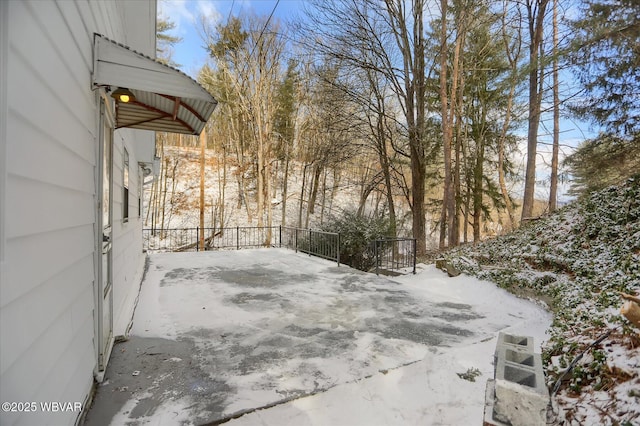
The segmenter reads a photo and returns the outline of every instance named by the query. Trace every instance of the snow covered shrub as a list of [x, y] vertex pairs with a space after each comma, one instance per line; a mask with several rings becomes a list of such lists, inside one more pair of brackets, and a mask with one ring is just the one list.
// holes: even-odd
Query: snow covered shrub
[[388, 234], [389, 228], [389, 223], [388, 219], [381, 217], [370, 217], [360, 216], [353, 212], [345, 211], [339, 216], [332, 217], [330, 221], [322, 227], [324, 231], [340, 233], [340, 261], [353, 267], [360, 270], [367, 271], [371, 269], [375, 264], [374, 254], [370, 244], [376, 239], [383, 238]]

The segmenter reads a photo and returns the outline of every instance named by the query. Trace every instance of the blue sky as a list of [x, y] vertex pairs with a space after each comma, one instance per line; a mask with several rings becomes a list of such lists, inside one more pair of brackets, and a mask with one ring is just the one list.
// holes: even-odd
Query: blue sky
[[197, 76], [198, 71], [207, 60], [207, 54], [203, 47], [204, 43], [202, 33], [202, 18], [215, 24], [225, 21], [230, 15], [238, 15], [242, 13], [254, 13], [259, 16], [263, 15], [268, 16], [273, 12], [275, 17], [284, 20], [291, 15], [296, 14], [301, 10], [303, 1], [299, 0], [283, 0], [277, 1], [273, 0], [158, 0], [158, 13], [176, 24], [176, 28], [170, 34], [183, 38], [182, 42], [176, 45], [173, 52], [173, 60], [180, 65], [181, 70], [193, 77]]
[[[176, 24], [176, 28], [170, 33], [182, 38], [181, 42], [173, 48], [173, 60], [180, 65], [179, 69], [195, 78], [200, 68], [206, 63], [208, 56], [204, 48], [202, 25], [202, 17], [215, 25], [226, 20], [231, 15], [237, 15], [245, 13], [254, 14], [260, 16], [268, 16], [273, 12], [274, 18], [284, 20], [295, 15], [301, 14], [304, 0], [158, 0], [158, 13]], [[561, 161], [564, 156], [571, 153], [578, 144], [585, 139], [594, 137], [595, 133], [587, 123], [565, 118], [561, 122], [561, 142], [560, 153]], [[538, 179], [545, 179], [549, 176], [548, 168], [551, 156], [551, 132], [552, 126], [550, 113], [543, 118], [539, 133], [538, 160]], [[541, 198], [545, 197], [546, 188], [540, 187], [536, 196]], [[523, 161], [526, 151], [526, 141], [522, 142], [520, 149]], [[516, 133], [526, 139], [526, 126]], [[524, 162], [520, 166], [524, 175]], [[565, 78], [571, 78], [571, 74], [565, 74]]]

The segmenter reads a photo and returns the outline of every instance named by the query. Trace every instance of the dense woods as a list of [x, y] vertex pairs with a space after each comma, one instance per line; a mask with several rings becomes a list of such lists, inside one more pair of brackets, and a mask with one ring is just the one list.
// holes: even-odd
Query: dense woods
[[[538, 213], [533, 209], [541, 187], [548, 193], [545, 211], [556, 209], [559, 180], [568, 173], [575, 178], [574, 193], [621, 181], [638, 168], [640, 60], [640, 6], [632, 0], [561, 2], [557, 0], [410, 0], [315, 0], [304, 3], [304, 14], [294, 22], [282, 22], [271, 16], [231, 15], [222, 22], [203, 22], [209, 61], [202, 68], [197, 79], [221, 102], [207, 126], [206, 146], [216, 154], [210, 166], [216, 168], [220, 183], [210, 201], [214, 224], [225, 225], [234, 210], [242, 210], [252, 225], [318, 226], [342, 212], [332, 206], [338, 189], [349, 192], [357, 199], [348, 213], [367, 218], [386, 218], [388, 236], [411, 235], [418, 240], [418, 253], [482, 239], [491, 214], [506, 231]], [[165, 226], [166, 197], [180, 197], [170, 188], [179, 162], [162, 155], [165, 145], [197, 147], [199, 138], [157, 134], [158, 150], [162, 172], [151, 188], [147, 226]], [[585, 142], [563, 162], [558, 161], [561, 116], [592, 120], [603, 132], [596, 138]], [[171, 45], [178, 41], [165, 33], [173, 27], [169, 19], [159, 19], [158, 32], [162, 44], [159, 56], [171, 65]], [[553, 135], [549, 176], [540, 173], [541, 130]]]

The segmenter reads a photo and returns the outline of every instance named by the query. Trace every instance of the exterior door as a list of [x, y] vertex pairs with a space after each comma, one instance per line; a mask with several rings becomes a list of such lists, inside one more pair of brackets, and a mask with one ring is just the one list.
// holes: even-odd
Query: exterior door
[[101, 265], [99, 274], [97, 319], [98, 339], [98, 370], [103, 371], [106, 367], [114, 341], [113, 330], [113, 297], [112, 274], [112, 196], [113, 178], [112, 173], [113, 125], [108, 113], [104, 100], [101, 100], [101, 122], [100, 163], [101, 172], [100, 187], [100, 199], [99, 228], [102, 234], [101, 243]]

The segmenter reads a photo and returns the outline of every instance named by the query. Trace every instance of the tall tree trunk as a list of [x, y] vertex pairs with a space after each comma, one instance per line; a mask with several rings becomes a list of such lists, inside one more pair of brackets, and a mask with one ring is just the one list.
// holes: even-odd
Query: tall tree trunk
[[339, 187], [341, 175], [339, 170], [338, 168], [334, 168], [333, 173], [333, 178], [330, 199], [329, 205], [329, 209], [330, 215], [333, 210], [333, 203], [338, 186]]
[[559, 93], [558, 60], [558, 34], [557, 11], [557, 6], [558, 0], [554, 0], [553, 3], [553, 142], [551, 168], [550, 188], [549, 207], [549, 212], [555, 211], [557, 207], [558, 167], [559, 145], [559, 110], [560, 106]]
[[524, 194], [522, 215], [522, 219], [531, 218], [533, 214], [536, 174], [537, 141], [541, 110], [542, 92], [539, 86], [542, 82], [542, 75], [543, 67], [541, 53], [543, 34], [543, 23], [548, 0], [526, 0], [530, 40], [529, 54], [529, 104], [527, 146], [527, 157]]
[[168, 170], [170, 158], [166, 157], [164, 159], [162, 172], [164, 177], [162, 192], [163, 193], [162, 198], [162, 204], [161, 227], [161, 233], [164, 239], [165, 222], [166, 202], [168, 179]]
[[397, 229], [397, 222], [393, 196], [393, 189], [391, 179], [391, 173], [389, 164], [389, 160], [386, 153], [382, 162], [386, 193], [387, 202], [389, 210], [389, 233], [391, 237], [396, 237]]
[[[395, 237], [396, 235], [396, 214], [393, 196], [393, 188], [391, 180], [391, 170], [390, 159], [387, 150], [387, 133], [385, 129], [385, 110], [384, 100], [379, 92], [376, 92], [376, 98], [377, 102], [376, 109], [376, 121], [375, 126], [371, 126], [372, 130], [375, 134], [376, 145], [376, 151], [378, 155], [378, 161], [382, 172], [385, 185], [385, 193], [389, 211], [389, 235]], [[372, 79], [370, 79], [370, 83], [373, 87]]]
[[[234, 145], [238, 167], [237, 165], [236, 179], [238, 187], [238, 196], [236, 209], [241, 210], [243, 204], [246, 204], [245, 194], [244, 175], [245, 170], [244, 161], [244, 155], [242, 145], [240, 132], [238, 130], [237, 134], [237, 138], [235, 138]], [[232, 125], [235, 120], [231, 120]]]
[[469, 237], [468, 230], [470, 222], [470, 218], [472, 207], [473, 184], [472, 179], [472, 175], [467, 171], [471, 169], [471, 165], [469, 164], [472, 160], [471, 156], [468, 152], [469, 148], [468, 144], [464, 144], [462, 152], [464, 160], [464, 168], [467, 172], [465, 174], [465, 185], [466, 187], [464, 205], [464, 229], [463, 233], [464, 237], [464, 242], [467, 243]]
[[[219, 220], [221, 231], [225, 226], [225, 205], [226, 207], [225, 197], [227, 177], [227, 165], [226, 146], [223, 142], [222, 147], [222, 165], [223, 169], [222, 176], [222, 180], [220, 183], [220, 175], [219, 178], [219, 183], [218, 187], [219, 191]], [[220, 164], [218, 164], [218, 174], [220, 174]]]
[[[452, 178], [452, 131], [448, 111], [447, 76], [447, 63], [448, 59], [447, 48], [447, 29], [446, 20], [448, 0], [440, 0], [442, 21], [440, 37], [440, 94], [443, 141], [445, 180], [444, 185], [442, 222], [446, 224], [448, 230], [447, 234], [449, 246], [457, 240], [455, 236], [456, 228], [454, 225], [455, 217], [455, 200], [453, 183]], [[442, 235], [440, 240], [442, 246], [443, 240]]]
[[149, 192], [149, 195], [147, 207], [145, 214], [144, 227], [148, 226], [149, 222], [149, 218], [151, 217], [152, 221], [152, 226], [151, 224], [152, 231], [153, 233], [153, 215], [150, 214], [153, 206], [154, 188], [157, 180], [155, 178], [152, 182], [151, 188]]
[[403, 85], [401, 98], [404, 103], [404, 107], [408, 130], [408, 140], [410, 148], [412, 227], [413, 235], [416, 240], [416, 250], [418, 255], [423, 255], [426, 251], [425, 181], [426, 175], [424, 137], [426, 117], [425, 55], [425, 45], [423, 19], [424, 0], [415, 0], [411, 1], [412, 25], [408, 23], [405, 8], [409, 5], [403, 0], [386, 0], [387, 9], [397, 45], [402, 54], [403, 66]]
[[[414, 22], [413, 39], [414, 50], [413, 54], [415, 66], [412, 70], [415, 82], [416, 113], [415, 134], [412, 150], [412, 171], [413, 201], [413, 226], [414, 230], [413, 235], [416, 240], [416, 253], [423, 256], [426, 252], [426, 218], [425, 213], [426, 169], [425, 146], [426, 107], [425, 60], [425, 44], [423, 24], [423, 16], [424, 0], [414, 0]], [[414, 156], [417, 161], [413, 164]]]
[[458, 35], [456, 39], [454, 50], [453, 65], [451, 76], [452, 83], [450, 108], [448, 117], [451, 135], [453, 135], [454, 126], [456, 135], [455, 142], [455, 166], [453, 169], [453, 192], [455, 199], [454, 215], [451, 234], [453, 238], [449, 242], [450, 247], [459, 245], [459, 241], [460, 229], [459, 231], [461, 204], [461, 184], [460, 173], [461, 161], [462, 127], [463, 123], [462, 118], [463, 86], [464, 82], [460, 70], [462, 67], [461, 51], [464, 44], [466, 25], [465, 13], [462, 9], [458, 23]]
[[510, 125], [513, 106], [513, 102], [518, 79], [518, 59], [520, 54], [521, 38], [521, 32], [517, 32], [514, 47], [510, 44], [513, 40], [512, 34], [508, 34], [506, 20], [508, 3], [506, 0], [503, 5], [502, 24], [502, 35], [506, 56], [509, 63], [510, 71], [510, 84], [505, 113], [505, 117], [498, 142], [498, 166], [499, 184], [501, 192], [507, 212], [509, 221], [509, 230], [513, 230], [516, 225], [515, 213], [511, 197], [506, 186], [505, 169], [505, 146]]
[[305, 191], [306, 183], [307, 169], [309, 165], [305, 164], [302, 170], [302, 183], [300, 191], [299, 205], [298, 214], [298, 222], [297, 226], [298, 228], [302, 227], [302, 220], [304, 200]]
[[200, 196], [199, 211], [200, 215], [199, 218], [200, 236], [199, 247], [200, 251], [204, 251], [204, 243], [205, 239], [204, 232], [204, 224], [205, 182], [205, 159], [206, 137], [206, 128], [201, 131], [200, 137], [200, 145], [201, 149], [200, 154]]
[[319, 187], [320, 177], [322, 173], [323, 168], [320, 163], [317, 163], [315, 167], [314, 166], [314, 171], [312, 183], [310, 196], [308, 206], [308, 214], [315, 214], [315, 206], [317, 198], [317, 195]]
[[[257, 189], [256, 193], [257, 199], [257, 226], [260, 227], [264, 226], [265, 201], [264, 198], [265, 165], [263, 141], [259, 134], [257, 137], [258, 141], [257, 154], [257, 171], [256, 175], [257, 183]], [[256, 125], [260, 128], [260, 123]]]
[[322, 224], [324, 219], [324, 215], [326, 202], [327, 184], [327, 178], [328, 172], [326, 168], [325, 167], [323, 175], [322, 188], [323, 188], [322, 193], [322, 198], [320, 216], [320, 224]]
[[476, 152], [476, 163], [474, 169], [473, 209], [473, 215], [474, 219], [473, 226], [473, 243], [480, 242], [481, 232], [483, 196], [483, 171], [485, 147], [484, 139], [481, 135], [477, 143]]
[[281, 226], [286, 226], [286, 211], [288, 192], [288, 183], [289, 165], [289, 161], [288, 146], [285, 153], [285, 162], [283, 172], [282, 195], [282, 199]]
[[271, 173], [271, 163], [272, 162], [268, 161], [265, 166], [265, 179], [266, 183], [265, 192], [266, 190], [265, 198], [266, 216], [267, 222], [266, 224], [267, 228], [265, 245], [271, 245], [272, 233], [273, 218], [272, 203], [271, 204], [272, 196], [272, 181], [270, 177]]
[[455, 162], [453, 166], [453, 192], [455, 201], [454, 204], [454, 217], [451, 226], [453, 227], [449, 241], [449, 247], [454, 247], [460, 244], [460, 203], [461, 199], [460, 192], [460, 148], [462, 132], [462, 119], [458, 106], [458, 86], [460, 78], [460, 51], [464, 38], [464, 17], [458, 24], [458, 35], [453, 53], [453, 68], [451, 74], [451, 92], [449, 112], [449, 124], [452, 139], [454, 128], [456, 135], [454, 147], [455, 157]]

